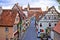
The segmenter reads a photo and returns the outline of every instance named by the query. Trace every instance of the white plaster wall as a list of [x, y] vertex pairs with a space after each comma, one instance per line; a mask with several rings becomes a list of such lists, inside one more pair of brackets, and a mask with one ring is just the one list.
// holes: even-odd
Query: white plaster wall
[[27, 18], [28, 16], [28, 12], [27, 11], [23, 11], [23, 12], [26, 16]]

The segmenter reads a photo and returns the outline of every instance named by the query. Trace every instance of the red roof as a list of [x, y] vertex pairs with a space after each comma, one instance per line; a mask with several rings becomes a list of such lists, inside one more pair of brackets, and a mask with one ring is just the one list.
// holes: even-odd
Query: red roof
[[5, 9], [5, 11], [4, 9], [0, 17], [0, 26], [13, 26], [15, 19], [17, 12], [16, 11], [8, 10]]
[[60, 20], [55, 27], [53, 29], [54, 31], [60, 34]]
[[41, 10], [41, 8], [28, 8], [31, 10]]
[[[41, 8], [36, 8], [38, 7], [34, 8], [29, 8], [29, 10], [41, 10]], [[24, 10], [27, 10], [27, 8], [24, 8]]]

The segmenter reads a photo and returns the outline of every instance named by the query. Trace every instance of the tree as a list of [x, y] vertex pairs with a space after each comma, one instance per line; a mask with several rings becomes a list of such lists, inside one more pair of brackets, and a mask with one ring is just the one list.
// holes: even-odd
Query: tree
[[60, 0], [57, 0], [59, 3], [60, 5]]
[[60, 0], [57, 0], [59, 4], [58, 8], [60, 9]]

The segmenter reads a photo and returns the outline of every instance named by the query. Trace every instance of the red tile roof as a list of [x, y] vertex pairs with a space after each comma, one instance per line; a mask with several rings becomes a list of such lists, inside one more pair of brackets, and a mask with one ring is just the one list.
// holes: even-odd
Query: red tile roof
[[30, 8], [30, 10], [39, 10], [37, 11], [29, 11], [28, 14], [28, 18], [34, 16], [35, 16], [37, 20], [38, 18], [38, 16], [42, 14], [42, 9], [40, 8]]
[[13, 26], [15, 19], [17, 12], [16, 11], [8, 10], [3, 10], [3, 11], [0, 17], [0, 26]]
[[55, 27], [53, 29], [54, 31], [60, 34], [60, 20]]
[[41, 8], [29, 8], [29, 10], [41, 10]]
[[39, 20], [39, 16], [43, 15], [43, 12], [41, 10], [40, 12], [36, 12], [35, 17], [38, 22]]
[[[38, 7], [34, 8], [29, 8], [29, 10], [41, 10], [41, 8], [36, 8]], [[24, 8], [24, 10], [27, 10], [27, 8]]]

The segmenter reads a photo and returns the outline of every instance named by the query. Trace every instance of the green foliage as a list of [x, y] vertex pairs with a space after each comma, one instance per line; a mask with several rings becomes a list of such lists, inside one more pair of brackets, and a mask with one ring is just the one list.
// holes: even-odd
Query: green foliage
[[60, 19], [60, 14], [58, 16]]
[[57, 0], [57, 1], [59, 4], [58, 8], [60, 11], [60, 0]]
[[60, 6], [58, 6], [59, 11], [60, 10]]
[[60, 5], [60, 0], [57, 0], [59, 3]]

